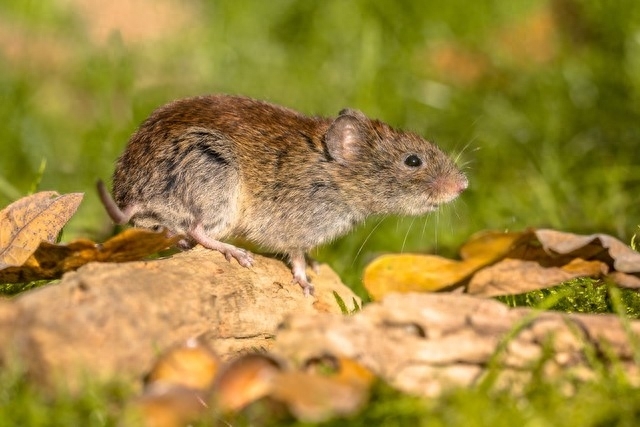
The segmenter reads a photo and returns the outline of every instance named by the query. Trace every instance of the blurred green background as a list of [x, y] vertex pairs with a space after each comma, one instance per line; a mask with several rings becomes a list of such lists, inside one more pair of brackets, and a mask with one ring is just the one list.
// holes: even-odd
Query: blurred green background
[[330, 262], [357, 291], [363, 266], [379, 253], [394, 251], [427, 251], [450, 256], [472, 233], [484, 229], [520, 230], [526, 227], [549, 227], [578, 232], [608, 232], [628, 242], [640, 223], [640, 4], [637, 0], [466, 1], [272, 0], [268, 1], [86, 0], [3, 0], [0, 11], [0, 207], [36, 189], [86, 193], [84, 202], [65, 230], [64, 241], [79, 237], [106, 239], [114, 230], [95, 193], [96, 178], [110, 179], [114, 163], [136, 126], [156, 107], [175, 98], [217, 92], [241, 94], [272, 101], [310, 114], [335, 115], [342, 107], [355, 107], [394, 126], [414, 130], [456, 155], [470, 178], [470, 188], [458, 201], [427, 217], [373, 219], [350, 235], [313, 253], [317, 258]]

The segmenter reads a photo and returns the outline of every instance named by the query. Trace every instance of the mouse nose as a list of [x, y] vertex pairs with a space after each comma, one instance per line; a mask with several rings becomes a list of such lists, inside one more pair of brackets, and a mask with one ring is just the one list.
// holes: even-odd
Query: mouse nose
[[457, 190], [457, 194], [461, 193], [468, 188], [468, 179], [465, 175], [461, 174], [460, 176], [461, 180], [458, 180], [457, 185], [455, 189]]
[[456, 173], [448, 176], [443, 176], [432, 182], [432, 187], [433, 193], [438, 204], [450, 202], [459, 196], [468, 186], [468, 179], [463, 173]]

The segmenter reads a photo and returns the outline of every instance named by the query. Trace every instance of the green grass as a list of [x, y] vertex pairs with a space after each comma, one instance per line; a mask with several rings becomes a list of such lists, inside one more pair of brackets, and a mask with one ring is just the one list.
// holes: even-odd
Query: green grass
[[[640, 4], [633, 0], [610, 2], [584, 0], [575, 11], [558, 0], [548, 4], [524, 0], [506, 3], [453, 1], [435, 6], [419, 1], [295, 1], [197, 2], [181, 3], [174, 18], [144, 39], [125, 31], [98, 38], [92, 34], [97, 25], [63, 2], [48, 4], [10, 0], [0, 5], [0, 16], [12, 25], [0, 41], [3, 46], [24, 46], [22, 55], [0, 51], [0, 58], [8, 65], [0, 70], [0, 121], [0, 206], [30, 191], [44, 159], [47, 164], [38, 189], [87, 192], [85, 201], [66, 229], [66, 237], [106, 238], [112, 230], [93, 188], [96, 178], [108, 179], [129, 135], [154, 108], [174, 98], [213, 92], [240, 93], [277, 102], [311, 114], [331, 115], [348, 105], [395, 125], [421, 133], [451, 152], [458, 153], [470, 179], [470, 187], [461, 199], [441, 212], [417, 219], [387, 218], [372, 232], [379, 220], [373, 219], [350, 235], [320, 249], [315, 256], [330, 262], [357, 291], [362, 267], [381, 251], [430, 251], [448, 255], [473, 232], [488, 228], [516, 230], [531, 226], [547, 226], [577, 232], [609, 232], [628, 242], [640, 220], [640, 121], [640, 42]], [[515, 32], [538, 16], [555, 12], [556, 21], [543, 38]], [[476, 65], [482, 70], [474, 80], [459, 76]], [[443, 52], [456, 52], [448, 65], [438, 65]], [[523, 39], [515, 54], [502, 46]], [[529, 60], [548, 50], [548, 59]], [[188, 23], [180, 24], [182, 14], [188, 15]]]
[[[86, 18], [109, 16], [104, 10], [87, 15], [69, 6], [75, 3], [10, 0], [0, 3], [0, 131], [0, 207], [34, 190], [85, 191], [84, 202], [65, 230], [63, 241], [81, 237], [105, 239], [113, 230], [93, 188], [96, 178], [109, 179], [116, 159], [136, 126], [156, 107], [175, 98], [213, 92], [239, 93], [272, 101], [312, 114], [333, 115], [345, 106], [356, 107], [395, 126], [412, 129], [457, 155], [470, 178], [470, 188], [458, 201], [427, 217], [372, 219], [348, 236], [317, 250], [314, 256], [330, 263], [356, 292], [365, 297], [360, 281], [363, 267], [379, 253], [425, 251], [450, 256], [472, 233], [484, 229], [518, 230], [528, 227], [551, 227], [574, 232], [606, 232], [630, 242], [640, 222], [640, 3], [635, 0], [568, 0], [495, 2], [455, 0], [449, 2], [338, 0], [316, 2], [291, 0], [225, 2], [185, 1], [145, 37], [129, 30], [96, 36], [103, 24]], [[561, 395], [546, 378], [537, 379], [522, 399], [505, 392], [487, 395], [475, 389], [457, 391], [442, 399], [423, 401], [381, 388], [370, 406], [348, 425], [551, 425], [578, 426], [633, 425], [638, 412], [638, 391], [621, 381], [605, 377], [580, 387], [570, 399]], [[13, 425], [114, 425], [113, 408], [119, 409], [123, 399], [107, 385], [98, 385], [95, 393], [80, 397], [46, 396], [33, 389], [21, 375], [3, 372], [0, 423], [14, 421]], [[579, 281], [561, 287], [505, 299], [510, 305], [550, 304], [552, 309], [575, 312], [623, 312], [637, 319], [640, 308], [636, 292], [622, 291], [618, 298], [598, 283]], [[155, 7], [131, 16], [134, 31], [156, 20]]]
[[580, 278], [566, 282], [561, 285], [550, 288], [533, 291], [518, 295], [502, 296], [495, 298], [511, 307], [528, 307], [572, 313], [610, 314], [615, 313], [630, 319], [640, 319], [640, 294], [635, 289], [618, 289], [612, 285], [608, 285], [597, 279], [585, 278]]
[[65, 390], [62, 383], [48, 390], [35, 386], [26, 373], [17, 365], [13, 365], [0, 371], [0, 426], [4, 427], [23, 426], [35, 427], [42, 426], [96, 426], [116, 426], [127, 399], [133, 395], [126, 386], [117, 383], [101, 384], [88, 382], [86, 387], [78, 394], [72, 394]]

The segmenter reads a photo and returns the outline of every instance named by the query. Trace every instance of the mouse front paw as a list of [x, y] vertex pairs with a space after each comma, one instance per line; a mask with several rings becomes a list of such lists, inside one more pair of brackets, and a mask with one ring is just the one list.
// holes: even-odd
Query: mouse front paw
[[315, 289], [313, 285], [309, 282], [306, 276], [306, 274], [300, 275], [294, 274], [292, 282], [292, 283], [296, 283], [300, 285], [302, 289], [305, 296], [305, 297], [312, 296], [314, 295]]
[[305, 296], [313, 296], [315, 289], [313, 285], [308, 281], [306, 273], [306, 265], [305, 252], [307, 251], [301, 250], [297, 250], [289, 254], [291, 262], [292, 269], [293, 279], [292, 283], [296, 283], [300, 285], [303, 291]]

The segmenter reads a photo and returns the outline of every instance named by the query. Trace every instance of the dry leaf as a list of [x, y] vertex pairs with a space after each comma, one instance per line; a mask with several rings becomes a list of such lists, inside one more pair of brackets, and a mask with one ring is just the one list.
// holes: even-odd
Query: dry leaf
[[126, 425], [143, 425], [147, 427], [181, 427], [198, 418], [207, 410], [211, 392], [211, 387], [219, 365], [219, 359], [210, 348], [200, 343], [196, 340], [189, 340], [186, 344], [169, 350], [158, 359], [148, 375], [144, 393], [130, 404], [125, 415]]
[[523, 233], [509, 233], [490, 231], [475, 234], [460, 250], [462, 261], [452, 260], [432, 255], [417, 255], [405, 254], [380, 256], [370, 263], [365, 270], [363, 280], [366, 289], [373, 300], [379, 300], [389, 292], [409, 292], [416, 291], [428, 292], [446, 289], [462, 282], [479, 269], [504, 257], [522, 237]]
[[104, 262], [121, 262], [138, 260], [175, 245], [180, 238], [179, 236], [168, 237], [165, 232], [156, 232], [148, 230], [131, 228], [126, 230], [110, 239], [103, 244], [97, 244], [91, 241], [82, 239], [66, 244], [41, 243], [37, 249], [21, 266], [11, 267], [0, 269], [0, 283], [20, 283], [44, 279], [55, 279], [61, 277], [63, 273], [74, 270], [89, 262], [95, 261]]
[[189, 340], [185, 345], [170, 350], [160, 357], [157, 361], [147, 377], [147, 384], [170, 384], [204, 391], [209, 389], [212, 385], [219, 367], [220, 361], [210, 348], [200, 343], [196, 340]]
[[323, 361], [330, 359], [333, 366], [333, 372], [327, 375], [315, 372], [319, 369], [310, 369], [306, 372], [285, 372], [278, 376], [273, 383], [271, 397], [286, 404], [292, 414], [300, 420], [308, 422], [321, 422], [336, 416], [344, 416], [353, 414], [362, 408], [368, 400], [370, 386], [374, 379], [374, 374], [356, 362], [347, 358], [335, 358], [323, 358]]
[[279, 363], [274, 359], [263, 354], [251, 354], [239, 358], [230, 363], [219, 375], [214, 386], [214, 396], [217, 406], [222, 412], [237, 411], [257, 400], [271, 393], [274, 381], [280, 374], [281, 368]]
[[423, 255], [399, 254], [401, 255], [384, 255], [377, 258], [366, 267], [363, 278], [364, 285], [373, 300], [379, 300], [385, 295], [390, 292], [436, 291], [454, 285], [474, 271], [473, 267], [469, 268], [464, 262], [452, 260], [437, 256]]
[[[349, 384], [363, 387], [368, 389], [371, 385], [375, 377], [371, 371], [359, 363], [352, 359], [344, 357], [325, 356], [321, 358], [315, 358], [307, 361], [304, 372], [313, 373], [317, 375], [322, 374], [329, 376], [336, 381], [340, 383]], [[330, 373], [325, 372], [329, 369]]]
[[640, 277], [637, 275], [628, 274], [616, 271], [611, 273], [607, 276], [611, 281], [619, 285], [620, 287], [632, 289], [640, 289]]
[[584, 236], [552, 230], [528, 230], [519, 233], [483, 232], [475, 235], [460, 249], [461, 261], [452, 260], [429, 255], [387, 255], [377, 258], [366, 268], [363, 281], [366, 288], [374, 300], [378, 300], [390, 292], [431, 291], [467, 287], [467, 292], [477, 295], [489, 296], [522, 293], [559, 284], [572, 278], [583, 277], [607, 278], [624, 287], [640, 288], [640, 253], [636, 252], [619, 240], [604, 234], [596, 234]]
[[537, 238], [547, 252], [561, 254], [570, 254], [576, 257], [581, 257], [587, 259], [592, 259], [601, 256], [605, 256], [607, 261], [611, 260], [613, 269], [619, 272], [628, 273], [640, 273], [640, 254], [619, 240], [608, 235], [604, 234], [594, 234], [585, 236], [553, 230], [545, 229], [534, 231]]
[[556, 285], [568, 280], [584, 276], [601, 277], [608, 271], [607, 265], [599, 261], [586, 261], [577, 259], [561, 267], [544, 267], [534, 261], [528, 261], [513, 259], [506, 259], [494, 265], [483, 269], [473, 276], [467, 287], [467, 292], [476, 296], [491, 297], [501, 295], [519, 294]]
[[311, 360], [306, 366], [304, 372], [294, 371], [283, 371], [279, 362], [265, 354], [255, 354], [241, 357], [231, 362], [220, 374], [214, 386], [214, 396], [218, 408], [224, 412], [238, 411], [263, 398], [267, 398], [273, 403], [282, 402], [294, 416], [305, 421], [319, 421], [328, 419], [334, 416], [351, 414], [362, 407], [367, 401], [370, 387], [375, 377], [369, 370], [352, 360], [344, 358], [325, 357]]
[[196, 390], [177, 386], [155, 386], [147, 390], [144, 394], [133, 401], [127, 408], [124, 418], [126, 422], [121, 425], [141, 425], [147, 427], [182, 427], [202, 416], [208, 408], [207, 404], [208, 396], [200, 390]]
[[526, 239], [530, 232], [510, 232], [488, 231], [483, 231], [474, 234], [460, 249], [460, 255], [463, 260], [472, 262], [479, 266], [487, 265], [506, 256], [516, 246], [525, 238]]
[[36, 250], [42, 242], [54, 242], [62, 228], [76, 211], [83, 197], [83, 193], [73, 193], [60, 196], [55, 192], [48, 191], [38, 193], [21, 199], [10, 205], [0, 212], [0, 269], [22, 265]]

